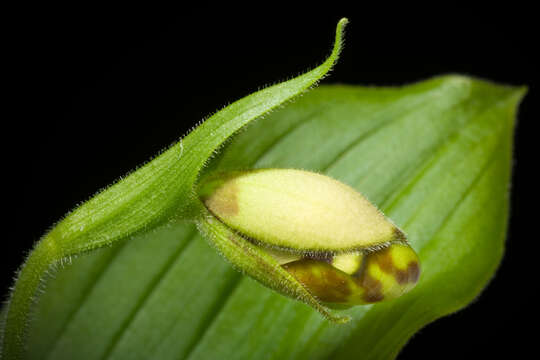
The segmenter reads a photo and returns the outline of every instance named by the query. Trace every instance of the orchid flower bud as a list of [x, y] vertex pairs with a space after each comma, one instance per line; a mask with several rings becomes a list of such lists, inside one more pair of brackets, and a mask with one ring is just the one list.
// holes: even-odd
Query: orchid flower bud
[[216, 174], [202, 182], [199, 191], [199, 195], [208, 212], [240, 239], [250, 244], [250, 256], [259, 256], [271, 266], [280, 266], [282, 272], [265, 275], [250, 261], [251, 266], [244, 266], [235, 254], [226, 255], [227, 251], [221, 251], [236, 267], [268, 286], [286, 295], [295, 297], [300, 292], [287, 286], [281, 289], [279, 284], [287, 283], [281, 277], [289, 275], [315, 299], [326, 306], [340, 308], [377, 302], [398, 297], [412, 289], [418, 280], [420, 273], [419, 260], [415, 252], [408, 244], [405, 234], [364, 197], [354, 189], [325, 175], [301, 170], [289, 169], [260, 169]]

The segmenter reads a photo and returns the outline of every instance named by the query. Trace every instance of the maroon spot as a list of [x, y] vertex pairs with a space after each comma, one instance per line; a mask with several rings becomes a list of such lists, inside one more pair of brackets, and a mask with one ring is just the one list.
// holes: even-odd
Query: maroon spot
[[[348, 281], [348, 275], [333, 267], [325, 262], [306, 258], [282, 265], [283, 267], [301, 283], [313, 295], [323, 302], [334, 303], [342, 303], [346, 302], [351, 292]], [[320, 276], [316, 276], [312, 273], [315, 268], [320, 272]]]
[[382, 292], [382, 283], [378, 280], [365, 273], [361, 280], [360, 285], [364, 288], [366, 292], [363, 296], [364, 300], [368, 303], [372, 303], [380, 301], [384, 299], [384, 296]]
[[409, 282], [409, 274], [408, 270], [404, 270], [396, 269], [394, 276], [397, 282], [401, 285], [403, 285]]
[[391, 255], [390, 247], [383, 249], [368, 255], [371, 259], [369, 260], [378, 264], [379, 268], [384, 272], [388, 274], [392, 274], [396, 268], [393, 259]]
[[397, 281], [400, 285], [403, 285], [407, 283], [416, 283], [418, 280], [420, 273], [419, 264], [415, 261], [409, 263], [406, 270], [404, 270], [396, 269], [395, 276], [395, 277]]
[[415, 261], [410, 263], [409, 262], [407, 270], [409, 277], [408, 275], [409, 282], [414, 283], [416, 283], [419, 279], [420, 273], [420, 269], [419, 264]]

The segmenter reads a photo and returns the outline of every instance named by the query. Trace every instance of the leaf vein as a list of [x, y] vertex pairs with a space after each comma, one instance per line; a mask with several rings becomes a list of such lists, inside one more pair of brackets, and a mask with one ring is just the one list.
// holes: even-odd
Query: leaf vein
[[109, 358], [113, 351], [135, 319], [140, 310], [143, 308], [153, 291], [163, 280], [186, 248], [196, 237], [198, 233], [196, 230], [192, 230], [192, 232], [189, 236], [187, 241], [183, 242], [178, 248], [170, 257], [169, 259], [162, 268], [155, 276], [149, 284], [146, 290], [141, 295], [135, 306], [117, 331], [112, 337], [111, 341], [101, 358], [105, 359]]

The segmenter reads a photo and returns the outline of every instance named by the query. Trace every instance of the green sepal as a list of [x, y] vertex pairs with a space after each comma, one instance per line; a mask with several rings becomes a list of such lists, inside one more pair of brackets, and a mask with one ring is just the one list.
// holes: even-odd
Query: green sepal
[[238, 270], [250, 276], [264, 285], [284, 295], [294, 298], [311, 306], [329, 320], [336, 323], [344, 323], [350, 320], [350, 317], [334, 314], [317, 299], [293, 276], [282, 267], [273, 257], [262, 250], [257, 246], [248, 241], [221, 222], [208, 212], [196, 222], [199, 230], [213, 247]]

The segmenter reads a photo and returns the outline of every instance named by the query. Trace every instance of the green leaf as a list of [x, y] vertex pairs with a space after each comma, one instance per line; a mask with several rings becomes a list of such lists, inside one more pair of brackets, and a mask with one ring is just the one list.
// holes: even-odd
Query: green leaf
[[422, 265], [422, 275], [416, 288], [401, 298], [371, 306], [359, 306], [342, 312], [351, 316], [353, 321], [344, 325], [331, 324], [306, 305], [281, 296], [232, 270], [196, 232], [191, 224], [170, 225], [133, 238], [129, 241], [75, 260], [73, 265], [62, 269], [50, 284], [36, 311], [30, 334], [28, 358], [69, 359], [147, 359], [269, 358], [292, 359], [392, 359], [414, 333], [427, 323], [463, 307], [475, 298], [493, 275], [502, 257], [508, 212], [508, 198], [513, 130], [517, 106], [525, 91], [521, 88], [507, 87], [459, 76], [444, 76], [401, 88], [371, 88], [348, 86], [325, 86], [313, 91], [255, 124], [238, 136], [209, 166], [214, 170], [272, 167], [295, 167], [324, 172], [352, 186], [366, 195], [407, 232], [412, 246], [418, 251]]
[[[72, 260], [74, 264], [59, 268], [34, 308], [26, 345], [26, 358], [65, 359], [206, 359], [210, 358], [241, 359], [277, 358], [282, 359], [392, 359], [416, 331], [431, 321], [464, 307], [482, 291], [502, 258], [508, 214], [508, 198], [513, 130], [517, 106], [526, 91], [522, 88], [508, 87], [460, 76], [446, 76], [399, 88], [371, 88], [351, 86], [324, 86], [266, 116], [240, 134], [209, 163], [204, 171], [256, 168], [300, 168], [326, 173], [363, 193], [404, 231], [422, 263], [422, 275], [415, 289], [400, 298], [370, 306], [358, 306], [341, 312], [353, 319], [343, 326], [330, 323], [312, 308], [278, 294], [233, 270], [201, 237], [192, 224], [180, 220], [198, 216], [196, 199], [188, 196], [199, 171], [213, 151], [241, 127], [312, 85], [329, 70], [339, 52], [339, 30], [337, 45], [329, 59], [322, 66], [302, 76], [251, 95], [216, 114], [183, 141], [68, 216], [60, 225], [68, 242], [41, 241], [31, 257], [19, 277], [9, 311], [19, 296], [19, 312], [6, 322], [3, 353], [5, 359], [22, 355], [22, 331], [36, 290], [51, 262]], [[174, 200], [166, 198], [168, 179], [180, 181], [180, 188], [173, 188]], [[73, 255], [108, 243], [112, 245], [72, 259]], [[81, 230], [80, 224], [92, 226]]]

